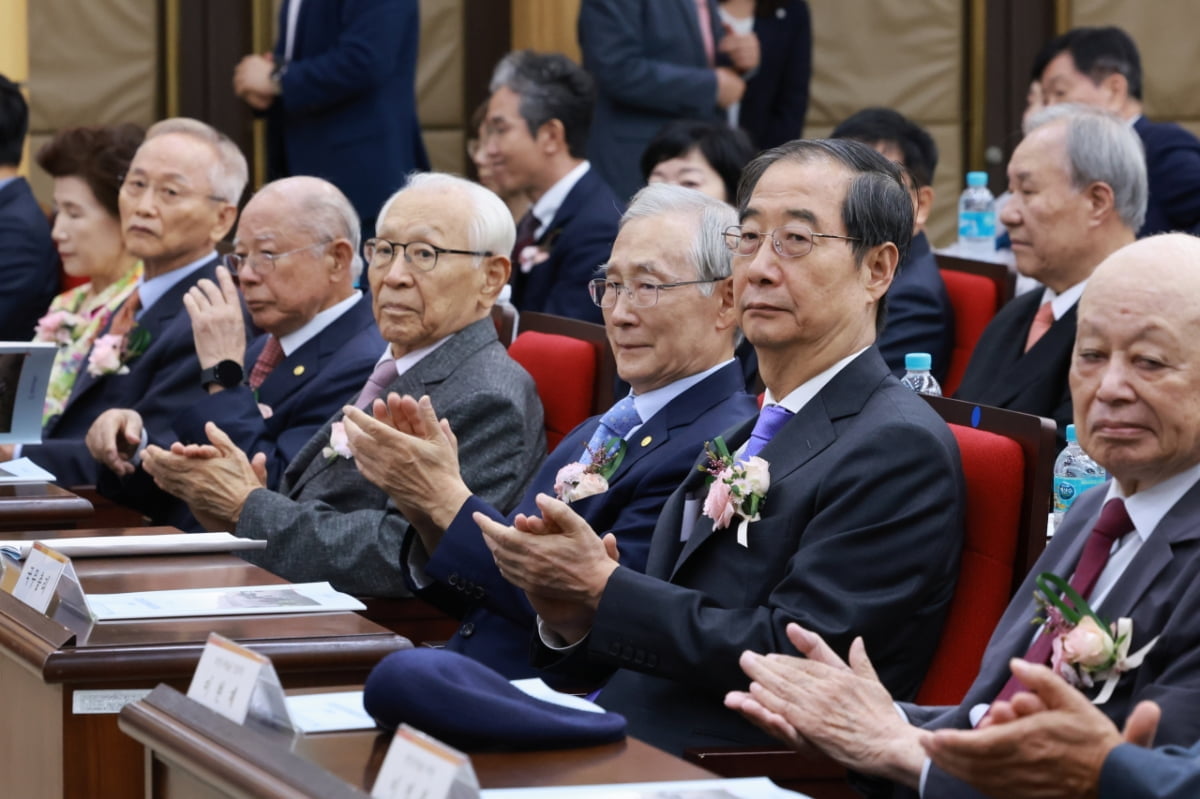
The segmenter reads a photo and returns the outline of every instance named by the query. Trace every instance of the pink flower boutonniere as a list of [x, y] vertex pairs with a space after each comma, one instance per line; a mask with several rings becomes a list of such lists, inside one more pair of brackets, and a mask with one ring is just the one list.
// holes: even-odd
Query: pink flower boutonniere
[[556, 228], [544, 236], [540, 244], [525, 246], [518, 254], [518, 267], [523, 274], [527, 274], [540, 264], [549, 259], [553, 247], [561, 232], [561, 228]]
[[62, 345], [69, 344], [73, 339], [75, 328], [81, 323], [85, 321], [84, 317], [62, 310], [51, 312], [38, 319], [35, 339], [44, 342], [53, 342]]
[[144, 353], [149, 346], [150, 336], [148, 331], [136, 327], [125, 336], [110, 334], [98, 337], [95, 341], [88, 356], [87, 373], [95, 377], [111, 374], [123, 375], [129, 373], [128, 363]]
[[329, 444], [323, 448], [322, 453], [327, 460], [332, 460], [337, 457], [352, 459], [353, 455], [348, 445], [348, 441], [343, 422], [332, 422], [331, 428]]
[[616, 471], [624, 457], [626, 449], [625, 440], [614, 437], [609, 440], [600, 453], [591, 452], [591, 462], [587, 464], [580, 462], [569, 463], [560, 469], [556, 475], [554, 490], [557, 498], [564, 502], [568, 503], [606, 492], [609, 488], [608, 480]]
[[1122, 673], [1138, 668], [1158, 639], [1157, 636], [1134, 654], [1129, 654], [1132, 636], [1132, 621], [1124, 616], [1112, 624], [1105, 623], [1064, 579], [1048, 571], [1038, 576], [1035, 598], [1045, 611], [1045, 617], [1036, 619], [1035, 623], [1045, 623], [1048, 634], [1053, 635], [1051, 663], [1053, 670], [1075, 687], [1083, 689], [1091, 688], [1099, 682], [1104, 683], [1092, 703], [1099, 705], [1108, 702]]
[[705, 446], [706, 460], [699, 468], [708, 475], [708, 492], [702, 509], [703, 515], [713, 520], [713, 530], [727, 528], [736, 516], [740, 518], [737, 535], [738, 544], [748, 547], [748, 524], [760, 520], [760, 511], [770, 484], [769, 463], [761, 457], [754, 456], [743, 462], [735, 461], [722, 438], [718, 437]]

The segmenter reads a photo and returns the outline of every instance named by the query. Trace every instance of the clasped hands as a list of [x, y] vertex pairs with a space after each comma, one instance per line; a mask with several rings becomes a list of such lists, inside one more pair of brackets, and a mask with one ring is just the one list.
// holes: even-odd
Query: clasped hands
[[270, 107], [278, 93], [278, 87], [271, 77], [275, 67], [273, 54], [269, 52], [261, 54], [252, 54], [244, 56], [235, 68], [233, 82], [234, 94], [256, 110], [263, 111]]

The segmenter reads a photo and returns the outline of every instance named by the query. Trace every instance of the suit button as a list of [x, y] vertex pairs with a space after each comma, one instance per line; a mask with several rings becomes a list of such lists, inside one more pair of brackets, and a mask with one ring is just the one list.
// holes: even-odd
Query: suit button
[[648, 653], [645, 665], [649, 668], [653, 668], [657, 666], [658, 660], [657, 655], [653, 653]]
[[627, 644], [626, 646], [622, 647], [621, 655], [621, 659], [628, 661], [633, 658], [633, 648]]
[[453, 587], [458, 587], [460, 579], [457, 573], [451, 573], [447, 579], [448, 584]]
[[460, 626], [459, 633], [462, 638], [468, 638], [472, 636], [475, 630], [475, 625], [471, 622], [466, 622]]
[[621, 647], [619, 643], [615, 641], [610, 643], [609, 652], [611, 653], [609, 654], [615, 657], [619, 656]]

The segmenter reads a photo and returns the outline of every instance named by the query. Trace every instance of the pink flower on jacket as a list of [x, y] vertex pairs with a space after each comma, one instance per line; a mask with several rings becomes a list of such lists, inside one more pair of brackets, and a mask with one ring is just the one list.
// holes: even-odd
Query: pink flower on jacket
[[716, 479], [710, 486], [703, 505], [703, 514], [713, 520], [713, 529], [718, 530], [729, 526], [736, 509], [730, 482], [733, 473], [727, 468], [716, 475]]
[[71, 342], [74, 328], [83, 320], [80, 316], [63, 310], [57, 310], [46, 314], [38, 320], [35, 339], [39, 341], [66, 344]]
[[329, 445], [322, 449], [322, 453], [328, 460], [339, 456], [348, 459], [354, 457], [348, 445], [348, 440], [343, 422], [338, 422], [333, 422], [331, 426]]
[[108, 374], [128, 374], [128, 367], [122, 365], [121, 357], [124, 345], [124, 337], [119, 335], [107, 334], [96, 339], [89, 354], [87, 370], [88, 374], [97, 377]]

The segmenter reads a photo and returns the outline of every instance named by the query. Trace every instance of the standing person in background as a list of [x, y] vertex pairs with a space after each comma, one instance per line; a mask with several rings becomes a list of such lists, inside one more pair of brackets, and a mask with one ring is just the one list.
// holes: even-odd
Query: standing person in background
[[720, 0], [720, 14], [727, 33], [756, 37], [761, 55], [758, 69], [746, 75], [746, 89], [741, 101], [728, 108], [730, 124], [745, 129], [758, 149], [767, 149], [802, 136], [808, 101], [812, 67], [812, 34], [810, 14], [806, 0]]
[[0, 286], [0, 340], [27, 340], [33, 335], [37, 318], [58, 291], [59, 281], [54, 250], [47, 221], [36, 201], [26, 180], [17, 174], [28, 126], [28, 107], [17, 85], [0, 74]]
[[127, 250], [122, 232], [118, 202], [121, 181], [145, 134], [137, 125], [65, 128], [39, 150], [35, 160], [54, 180], [54, 200], [57, 211], [52, 236], [67, 275], [88, 278], [88, 282], [55, 296], [46, 315], [39, 320], [36, 339], [60, 344], [49, 379], [42, 424], [62, 411], [94, 340], [114, 312], [135, 288], [142, 272], [141, 262]]
[[232, 78], [236, 95], [257, 111], [266, 112], [268, 122], [269, 180], [295, 175], [313, 175], [330, 181], [348, 196], [363, 224], [364, 239], [373, 236], [373, 222], [384, 201], [401, 185], [409, 171], [429, 169], [417, 117], [414, 83], [418, 50], [419, 20], [417, 0], [284, 0], [280, 9], [277, 42], [273, 53], [246, 55], [239, 63]]
[[595, 121], [587, 155], [619, 197], [628, 198], [641, 186], [637, 157], [666, 122], [681, 118], [723, 120], [723, 110], [742, 99], [745, 88], [744, 75], [758, 68], [758, 41], [737, 41], [737, 34], [724, 33], [716, 0], [582, 0], [578, 23], [578, 37], [585, 67], [596, 81]]

